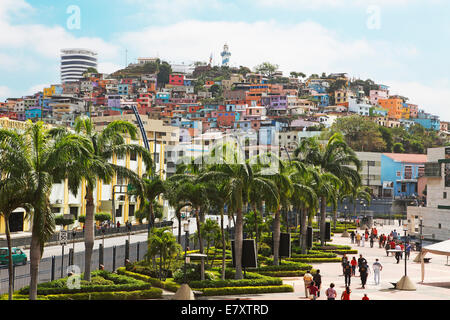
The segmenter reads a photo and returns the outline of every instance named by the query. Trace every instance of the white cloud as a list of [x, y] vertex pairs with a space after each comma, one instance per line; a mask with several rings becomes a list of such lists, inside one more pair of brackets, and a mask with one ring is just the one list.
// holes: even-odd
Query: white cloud
[[6, 86], [0, 86], [0, 101], [4, 101], [8, 98], [12, 97], [10, 96], [12, 92], [11, 89]]

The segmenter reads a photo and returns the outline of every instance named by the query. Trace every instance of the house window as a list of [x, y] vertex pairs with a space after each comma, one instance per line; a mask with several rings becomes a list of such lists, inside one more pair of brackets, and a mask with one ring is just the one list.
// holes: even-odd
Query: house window
[[401, 186], [401, 192], [404, 193], [406, 192], [407, 188], [406, 187], [406, 183], [402, 183]]
[[443, 199], [447, 199], [447, 192], [443, 192]]
[[131, 151], [130, 154], [130, 160], [132, 161], [136, 161], [137, 159], [137, 153], [135, 151]]
[[80, 208], [76, 207], [70, 207], [70, 211], [69, 211], [71, 215], [74, 215], [72, 216], [76, 219], [78, 219], [78, 209]]
[[135, 210], [135, 206], [134, 204], [130, 204], [129, 207], [129, 217], [130, 217], [134, 216]]

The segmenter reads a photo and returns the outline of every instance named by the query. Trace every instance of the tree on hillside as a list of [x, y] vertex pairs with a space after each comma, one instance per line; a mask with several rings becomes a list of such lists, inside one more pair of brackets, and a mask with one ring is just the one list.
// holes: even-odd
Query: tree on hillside
[[344, 135], [345, 140], [349, 147], [356, 151], [362, 151], [383, 152], [386, 148], [386, 142], [384, 141], [376, 123], [368, 119], [358, 115], [353, 116], [338, 118], [334, 124], [330, 127], [330, 137], [333, 133], [340, 132]]
[[255, 71], [260, 73], [268, 77], [269, 78], [271, 78], [273, 74], [277, 71], [279, 66], [275, 64], [271, 64], [270, 62], [264, 62], [255, 67]]
[[172, 72], [172, 70], [171, 65], [164, 61], [159, 65], [159, 70], [157, 76], [157, 82], [159, 87], [162, 87], [169, 82], [169, 76]]

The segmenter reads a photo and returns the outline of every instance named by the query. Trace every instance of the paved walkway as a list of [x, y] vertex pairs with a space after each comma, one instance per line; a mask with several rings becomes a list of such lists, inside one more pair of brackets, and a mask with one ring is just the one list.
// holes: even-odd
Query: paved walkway
[[[387, 257], [385, 250], [378, 247], [377, 241], [372, 249], [367, 241], [364, 248], [351, 243], [351, 238], [342, 238], [340, 233], [336, 235], [331, 242], [335, 244], [349, 245], [358, 250], [358, 254], [347, 256], [351, 259], [354, 255], [357, 259], [360, 253], [366, 258], [370, 268], [377, 257], [383, 266], [380, 285], [374, 285], [373, 272], [369, 272], [366, 289], [362, 289], [360, 279], [356, 270], [357, 276], [351, 278], [351, 300], [361, 300], [365, 292], [371, 300], [450, 300], [450, 267], [445, 256], [427, 254], [426, 258], [432, 258], [430, 263], [425, 264], [425, 275], [424, 284], [420, 283], [421, 279], [421, 263], [412, 262], [418, 253], [414, 251], [411, 252], [410, 258], [407, 262], [407, 271], [408, 275], [416, 286], [418, 290], [412, 291], [394, 290], [390, 282], [397, 282], [404, 274], [404, 259], [398, 264], [393, 256]], [[278, 293], [268, 294], [212, 297], [208, 299], [232, 299], [241, 298], [267, 300], [305, 300], [303, 278], [283, 278], [283, 282], [294, 286], [294, 293]], [[339, 263], [322, 263], [318, 264], [312, 264], [315, 269], [320, 269], [322, 276], [322, 287], [320, 300], [325, 300], [324, 293], [332, 281], [335, 285], [339, 300], [341, 294], [345, 289], [341, 266]], [[388, 233], [393, 230], [402, 230], [397, 225], [387, 226], [377, 227], [379, 234]]]

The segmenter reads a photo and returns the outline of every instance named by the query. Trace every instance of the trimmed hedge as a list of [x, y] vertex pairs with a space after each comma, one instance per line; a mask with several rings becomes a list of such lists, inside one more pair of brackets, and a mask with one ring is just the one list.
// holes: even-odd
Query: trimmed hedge
[[142, 274], [129, 271], [127, 271], [125, 267], [121, 267], [117, 269], [117, 273], [125, 275], [129, 277], [150, 283], [152, 286], [160, 288], [165, 289], [172, 292], [176, 292], [180, 286], [180, 285], [174, 282], [169, 280], [163, 281], [151, 277], [147, 275]]
[[[122, 275], [115, 274], [103, 270], [99, 270], [92, 272], [92, 278], [101, 277], [107, 280], [114, 282], [114, 284], [109, 284], [105, 285], [97, 284], [103, 281], [96, 281], [92, 284], [87, 285], [83, 285], [83, 280], [80, 287], [81, 288], [68, 288], [66, 285], [67, 277], [38, 285], [38, 295], [48, 295], [69, 294], [82, 293], [105, 292], [146, 290], [151, 288], [151, 284], [147, 283], [146, 282]], [[19, 294], [25, 295], [29, 293], [29, 286], [26, 286], [18, 291]]]
[[289, 261], [300, 262], [318, 263], [335, 262], [340, 262], [342, 258], [338, 257], [330, 258], [314, 257], [310, 257], [308, 258], [287, 258], [285, 259]]
[[260, 279], [252, 279], [230, 280], [214, 280], [194, 281], [190, 282], [190, 288], [212, 288], [235, 287], [259, 286], [267, 286], [282, 285], [282, 280], [278, 278], [269, 277], [265, 276], [264, 278]]
[[285, 271], [282, 270], [278, 271], [260, 271], [258, 272], [259, 274], [271, 277], [297, 277], [302, 276], [307, 272], [305, 271], [298, 270], [292, 271], [285, 270], [287, 271]]
[[103, 292], [80, 293], [70, 294], [46, 295], [46, 300], [127, 300], [150, 299], [160, 299], [162, 296], [162, 290], [158, 288], [150, 288], [150, 289], [134, 291], [125, 291]]
[[204, 296], [213, 296], [226, 295], [249, 294], [271, 293], [290, 292], [294, 292], [293, 286], [289, 285], [280, 285], [276, 286], [267, 286], [245, 287], [230, 287], [214, 288], [210, 288], [196, 289], [202, 291]]

